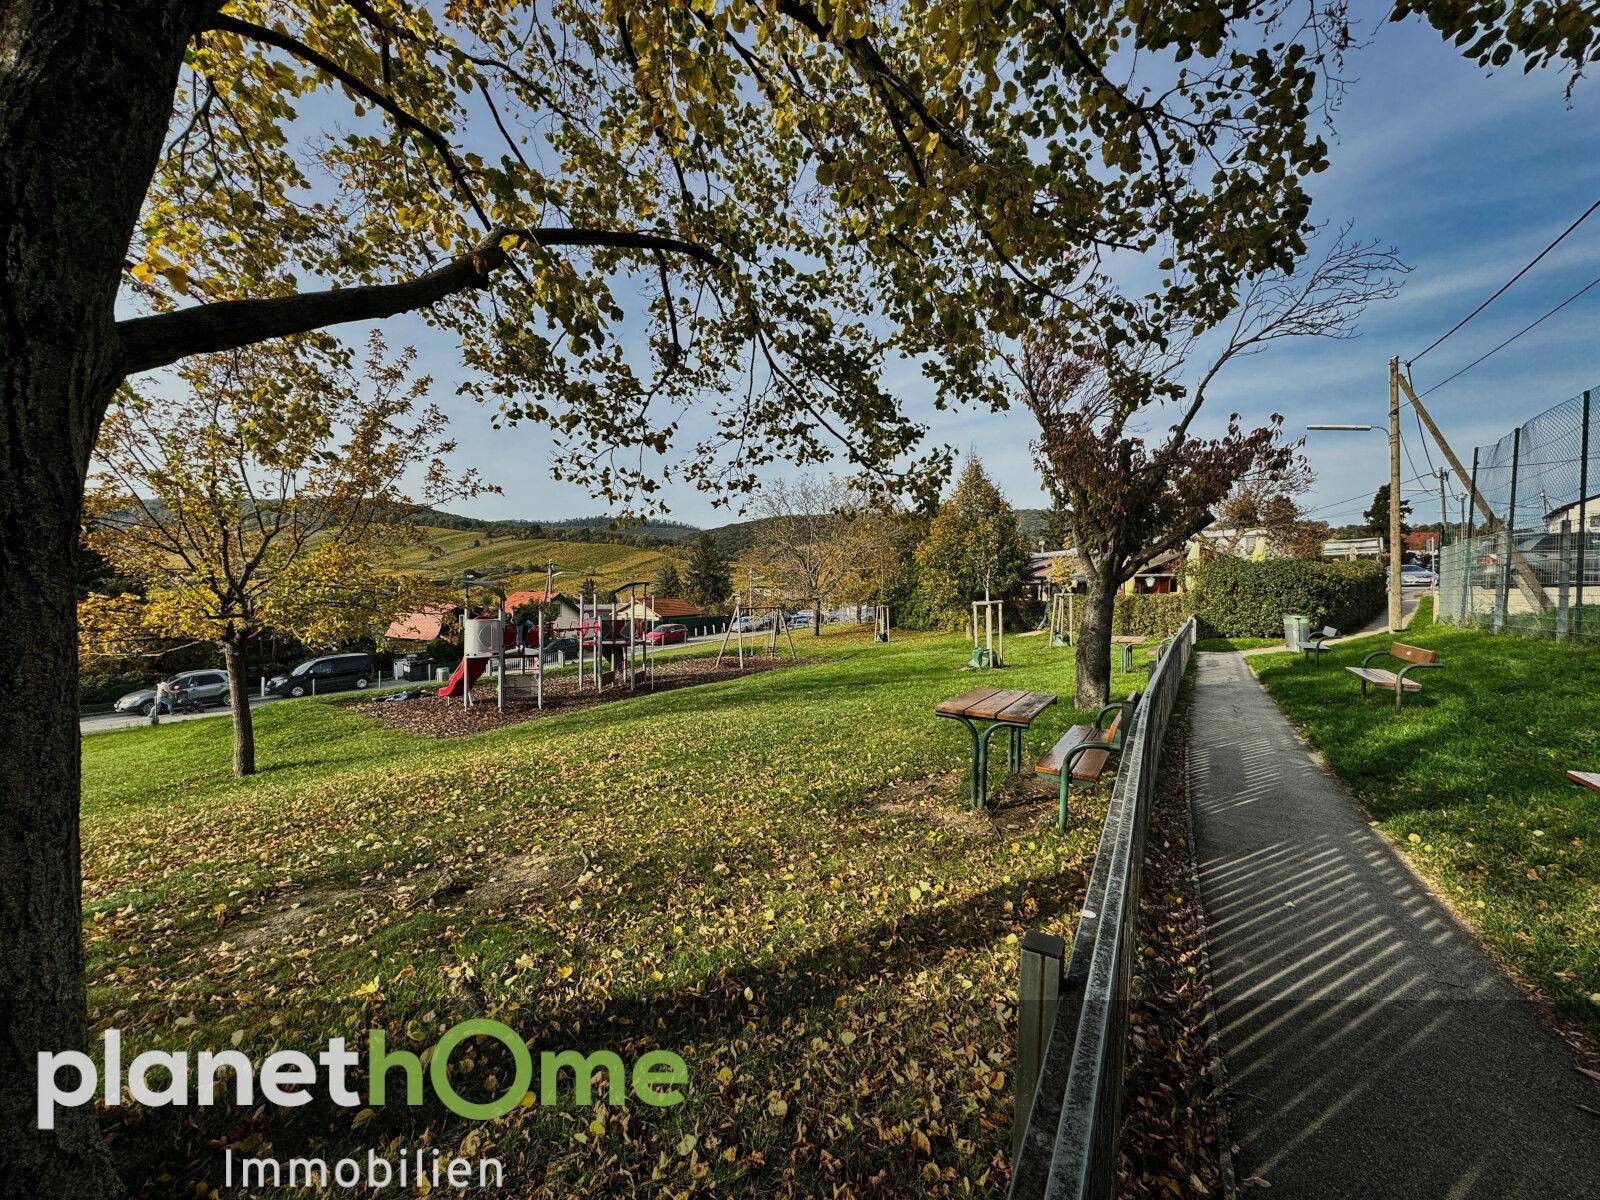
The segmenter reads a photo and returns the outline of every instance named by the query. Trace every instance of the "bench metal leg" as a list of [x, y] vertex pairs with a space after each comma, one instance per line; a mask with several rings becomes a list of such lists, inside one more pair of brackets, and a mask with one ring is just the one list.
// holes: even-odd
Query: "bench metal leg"
[[1067, 828], [1069, 809], [1068, 801], [1071, 788], [1071, 767], [1063, 763], [1063, 771], [1059, 778], [1058, 815], [1058, 832], [1065, 834]]

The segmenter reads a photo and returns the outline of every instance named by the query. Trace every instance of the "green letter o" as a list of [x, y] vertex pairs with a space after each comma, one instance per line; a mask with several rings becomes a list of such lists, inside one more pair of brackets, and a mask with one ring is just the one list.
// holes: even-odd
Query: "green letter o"
[[[530, 1052], [520, 1036], [504, 1023], [488, 1019], [473, 1019], [458, 1024], [446, 1032], [436, 1044], [428, 1067], [435, 1091], [446, 1108], [457, 1115], [478, 1120], [490, 1120], [505, 1114], [517, 1105], [532, 1083], [533, 1067]], [[514, 1060], [515, 1072], [511, 1086], [500, 1098], [492, 1102], [476, 1103], [465, 1100], [454, 1090], [448, 1075], [448, 1063], [454, 1049], [464, 1040], [475, 1036], [488, 1036], [500, 1041], [508, 1048]]]

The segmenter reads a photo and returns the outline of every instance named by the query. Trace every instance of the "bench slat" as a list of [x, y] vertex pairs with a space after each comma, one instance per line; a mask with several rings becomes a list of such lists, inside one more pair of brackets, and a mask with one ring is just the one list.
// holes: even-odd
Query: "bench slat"
[[939, 714], [959, 715], [968, 713], [972, 706], [995, 694], [998, 689], [981, 687], [975, 688], [939, 703], [934, 711]]
[[[1059, 777], [1064, 763], [1069, 753], [1084, 742], [1108, 740], [1110, 735], [1090, 726], [1077, 725], [1068, 729], [1035, 768], [1035, 773], [1044, 776]], [[1073, 765], [1072, 777], [1075, 781], [1095, 782], [1104, 774], [1111, 753], [1101, 749], [1090, 749], [1079, 755]]]
[[1395, 657], [1420, 665], [1429, 665], [1437, 662], [1439, 654], [1435, 651], [1400, 643], [1391, 643], [1390, 653]]
[[1035, 770], [1038, 775], [1060, 776], [1062, 765], [1069, 751], [1083, 742], [1098, 739], [1098, 730], [1091, 726], [1076, 725], [1069, 728], [1036, 766]]
[[1000, 720], [1017, 723], [1029, 723], [1048, 707], [1055, 703], [1056, 698], [1052, 693], [1026, 692], [1021, 698], [1010, 705], [998, 715]]
[[[1363, 679], [1372, 685], [1392, 690], [1396, 685], [1397, 677], [1393, 672], [1378, 668], [1365, 668], [1350, 666], [1345, 669], [1359, 678]], [[1406, 692], [1421, 691], [1421, 683], [1408, 677], [1404, 682], [1404, 688]]]
[[1574, 770], [1569, 770], [1567, 774], [1569, 781], [1600, 793], [1600, 773], [1586, 772]]
[[997, 719], [1010, 706], [1026, 698], [1029, 694], [1024, 690], [1005, 689], [995, 691], [985, 698], [970, 705], [967, 710], [968, 715], [980, 719]]

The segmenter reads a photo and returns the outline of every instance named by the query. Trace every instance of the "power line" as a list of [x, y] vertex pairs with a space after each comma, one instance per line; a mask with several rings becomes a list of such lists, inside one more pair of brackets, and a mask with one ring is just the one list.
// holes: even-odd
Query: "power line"
[[1509, 280], [1450, 329], [1421, 352], [1407, 361], [1408, 368], [1463, 327], [1508, 290], [1600, 207], [1600, 199], [1598, 199]]
[[1596, 277], [1565, 300], [1495, 347], [1442, 381], [1434, 385], [1419, 395], [1419, 399], [1430, 395], [1483, 362], [1517, 340], [1600, 284], [1600, 277]]

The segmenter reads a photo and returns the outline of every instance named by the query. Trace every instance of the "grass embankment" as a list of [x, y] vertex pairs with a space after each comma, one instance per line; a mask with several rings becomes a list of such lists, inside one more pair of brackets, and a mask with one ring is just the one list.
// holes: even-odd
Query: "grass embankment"
[[[1070, 937], [1104, 802], [1083, 797], [1065, 837], [1052, 831], [1053, 795], [995, 821], [964, 815], [966, 735], [930, 714], [933, 703], [978, 682], [1071, 693], [1070, 654], [1033, 637], [1007, 640], [1014, 664], [982, 679], [954, 668], [967, 657], [961, 638], [899, 636], [887, 647], [841, 632], [805, 642], [824, 661], [695, 689], [636, 699], [442, 743], [380, 726], [333, 699], [284, 702], [257, 711], [261, 775], [240, 783], [229, 778], [227, 721], [177, 723], [85, 739], [84, 840], [91, 1020], [123, 1029], [127, 1049], [239, 1047], [258, 1061], [276, 1047], [318, 1051], [330, 1037], [386, 1027], [391, 1048], [421, 1050], [457, 1021], [487, 1015], [510, 1024], [538, 1049], [616, 1050], [627, 1063], [653, 1047], [678, 1051], [689, 1065], [688, 1101], [678, 1108], [533, 1106], [480, 1126], [431, 1107], [241, 1109], [112, 1108], [105, 1118], [126, 1175], [152, 1197], [219, 1183], [224, 1146], [285, 1158], [431, 1147], [501, 1158], [510, 1195], [878, 1196], [1001, 1193], [1008, 1167], [1017, 937], [1033, 926]], [[1029, 762], [1078, 715], [1062, 703], [1027, 735]], [[496, 1056], [482, 1050], [459, 1086], [469, 1098], [485, 1095]], [[1120, 694], [1142, 685], [1143, 674], [1113, 680]]]
[[1600, 1038], [1600, 796], [1566, 782], [1566, 769], [1600, 770], [1600, 648], [1494, 636], [1434, 623], [1426, 606], [1399, 640], [1437, 650], [1445, 669], [1418, 673], [1424, 689], [1395, 716], [1390, 692], [1362, 699], [1358, 682], [1343, 669], [1388, 644], [1387, 633], [1331, 648], [1318, 666], [1285, 654], [1247, 658], [1278, 703], [1373, 814], [1381, 828], [1489, 942], [1564, 1017]]

